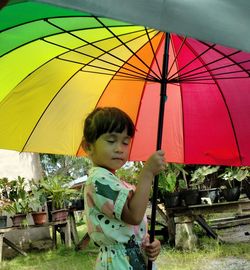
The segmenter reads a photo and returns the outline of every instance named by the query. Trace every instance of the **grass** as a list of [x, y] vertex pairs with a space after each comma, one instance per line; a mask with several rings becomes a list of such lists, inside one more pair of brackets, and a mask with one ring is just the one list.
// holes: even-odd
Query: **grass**
[[[218, 244], [217, 241], [205, 237], [201, 239], [200, 248], [195, 251], [189, 252], [180, 251], [173, 249], [166, 245], [163, 245], [161, 253], [158, 258], [157, 261], [158, 270], [163, 270], [167, 269], [176, 270], [198, 270], [203, 269], [202, 265], [207, 264], [211, 261], [224, 258], [231, 258], [233, 257], [238, 259], [242, 258], [250, 261], [250, 247], [249, 243], [225, 244]], [[0, 270], [70, 270], [76, 270], [80, 269], [89, 270], [93, 269], [98, 250], [91, 242], [88, 247], [83, 251], [76, 252], [73, 248], [67, 248], [59, 244], [59, 248], [55, 250], [51, 250], [42, 252], [28, 252], [28, 257], [19, 256], [10, 260], [4, 260], [0, 265]], [[78, 229], [80, 237], [85, 233], [85, 227], [81, 225]]]
[[201, 247], [195, 251], [189, 252], [179, 251], [175, 249], [171, 249], [168, 247], [164, 247], [157, 261], [158, 268], [161, 270], [167, 269], [176, 270], [197, 270], [204, 269], [204, 265], [208, 265], [211, 261], [218, 260], [228, 258], [233, 258], [249, 260], [250, 262], [250, 247], [249, 243], [225, 244], [219, 244], [215, 241], [204, 237], [201, 241]]

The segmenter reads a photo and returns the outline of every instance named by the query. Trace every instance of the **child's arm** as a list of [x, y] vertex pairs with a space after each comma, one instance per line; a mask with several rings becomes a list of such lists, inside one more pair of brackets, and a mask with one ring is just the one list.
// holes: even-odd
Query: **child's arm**
[[127, 223], [132, 225], [136, 225], [140, 224], [144, 216], [148, 202], [151, 187], [154, 176], [164, 169], [165, 160], [164, 155], [164, 151], [160, 150], [154, 153], [146, 162], [139, 176], [138, 183], [135, 191], [132, 196], [128, 198], [123, 208], [122, 215], [122, 220]]

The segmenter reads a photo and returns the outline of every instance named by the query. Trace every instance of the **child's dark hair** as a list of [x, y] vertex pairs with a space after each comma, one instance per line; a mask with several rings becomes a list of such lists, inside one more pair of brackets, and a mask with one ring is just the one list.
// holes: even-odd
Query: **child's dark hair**
[[90, 113], [85, 120], [84, 126], [84, 130], [83, 134], [84, 138], [87, 143], [94, 143], [102, 134], [107, 133], [116, 132], [121, 133], [127, 127], [127, 135], [133, 138], [135, 131], [135, 127], [133, 122], [129, 116], [123, 111], [117, 108], [113, 107], [104, 107], [102, 108], [97, 108]]

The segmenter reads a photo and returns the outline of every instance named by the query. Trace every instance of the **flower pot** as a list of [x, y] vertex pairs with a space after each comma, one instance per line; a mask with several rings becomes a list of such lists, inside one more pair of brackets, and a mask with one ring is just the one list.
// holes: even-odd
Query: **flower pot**
[[41, 225], [46, 223], [47, 221], [47, 216], [46, 212], [33, 212], [32, 214], [33, 220], [35, 225]]
[[240, 187], [238, 186], [231, 188], [226, 188], [221, 190], [222, 194], [223, 195], [225, 200], [228, 201], [238, 201], [238, 200], [240, 196]]
[[171, 208], [175, 207], [180, 206], [181, 199], [180, 194], [179, 192], [168, 192], [164, 193], [164, 204], [165, 208]]
[[191, 205], [200, 204], [200, 198], [199, 191], [196, 189], [190, 189], [182, 191], [182, 195], [181, 195], [185, 205]]
[[84, 200], [82, 199], [75, 199], [77, 200], [73, 200], [72, 199], [70, 208], [76, 210], [84, 210]]
[[48, 202], [47, 200], [47, 205], [48, 217], [48, 221], [51, 222], [52, 220], [52, 213], [51, 213], [53, 209], [52, 206], [52, 202], [50, 199]]
[[60, 210], [55, 210], [51, 211], [52, 217], [52, 221], [54, 222], [59, 221], [63, 221], [67, 220], [68, 216], [68, 209], [58, 209]]
[[0, 228], [4, 228], [7, 227], [7, 216], [0, 216]]
[[250, 180], [246, 181], [245, 180], [243, 184], [244, 184], [245, 195], [246, 194], [249, 199], [250, 199]]
[[215, 188], [211, 188], [213, 189], [201, 190], [199, 191], [200, 197], [200, 198], [205, 197], [210, 198], [212, 203], [217, 203], [219, 200], [219, 196], [220, 194], [219, 189]]
[[15, 227], [21, 226], [26, 219], [26, 214], [18, 214], [14, 215], [13, 217], [11, 217], [14, 228]]

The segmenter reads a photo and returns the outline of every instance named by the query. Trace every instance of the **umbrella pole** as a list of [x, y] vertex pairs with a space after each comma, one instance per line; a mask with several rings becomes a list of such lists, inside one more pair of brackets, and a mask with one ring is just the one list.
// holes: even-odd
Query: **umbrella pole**
[[[168, 67], [168, 62], [169, 54], [168, 56], [170, 38], [170, 34], [166, 33], [164, 52], [164, 56], [162, 68], [162, 76], [161, 85], [160, 100], [159, 115], [158, 122], [157, 143], [157, 150], [160, 150], [162, 145], [162, 141], [163, 125], [164, 119], [165, 103], [167, 99], [166, 91], [167, 89], [167, 78], [166, 78]], [[153, 187], [152, 209], [151, 216], [150, 237], [150, 242], [151, 244], [154, 240], [155, 234], [156, 212], [157, 205], [158, 189], [158, 182], [159, 176], [157, 175], [154, 180]], [[152, 270], [152, 261], [148, 260], [148, 270]]]

